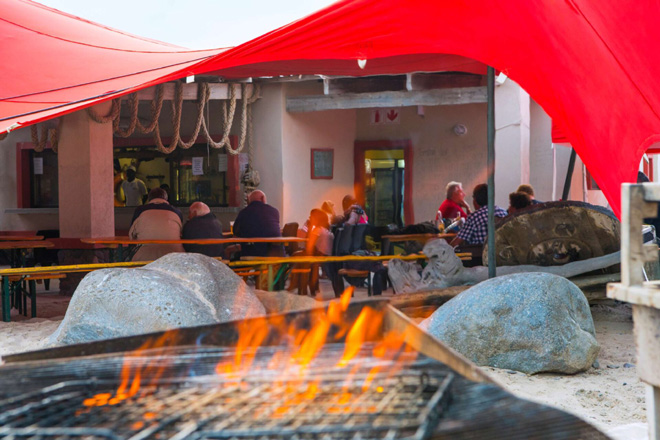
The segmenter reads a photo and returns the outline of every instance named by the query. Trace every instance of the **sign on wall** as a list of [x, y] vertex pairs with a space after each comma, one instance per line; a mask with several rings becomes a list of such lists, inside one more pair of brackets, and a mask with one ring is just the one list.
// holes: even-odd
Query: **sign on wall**
[[192, 175], [202, 175], [204, 174], [203, 167], [203, 157], [193, 157], [192, 160]]
[[371, 117], [370, 121], [372, 125], [385, 125], [400, 124], [401, 118], [400, 113], [400, 109], [396, 108], [382, 108], [378, 109], [372, 109], [371, 113]]
[[311, 149], [311, 179], [333, 179], [333, 171], [334, 149]]

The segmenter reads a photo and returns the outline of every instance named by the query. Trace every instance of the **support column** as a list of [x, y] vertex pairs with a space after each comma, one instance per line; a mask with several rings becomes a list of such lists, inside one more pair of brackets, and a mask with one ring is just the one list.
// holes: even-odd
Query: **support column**
[[[85, 110], [64, 116], [62, 131], [60, 135], [58, 158], [59, 190], [59, 214], [60, 238], [57, 242], [59, 265], [109, 262], [109, 255], [107, 249], [96, 249], [79, 241], [77, 238], [115, 236], [113, 171], [113, 136], [111, 123], [99, 124], [89, 119]], [[60, 294], [67, 295], [73, 294], [84, 274], [71, 274], [60, 281]], [[100, 114], [108, 114], [111, 103], [96, 105], [95, 110]]]
[[496, 160], [495, 165], [495, 186], [497, 190], [495, 201], [498, 206], [506, 209], [509, 203], [508, 194], [516, 190], [521, 183], [529, 183], [530, 167], [530, 96], [518, 85], [510, 79], [495, 88], [495, 126], [496, 130], [495, 149]]
[[[59, 221], [61, 238], [72, 238], [114, 236], [113, 169], [113, 136], [111, 123], [101, 124], [92, 121], [84, 110], [64, 116], [62, 131], [60, 135], [58, 158], [59, 186]], [[107, 114], [111, 105], [109, 102], [95, 106], [95, 110], [101, 114]]]

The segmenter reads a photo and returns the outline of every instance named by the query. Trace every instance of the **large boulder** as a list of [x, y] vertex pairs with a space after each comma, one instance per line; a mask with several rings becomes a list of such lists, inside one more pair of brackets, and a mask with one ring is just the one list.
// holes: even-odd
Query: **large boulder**
[[428, 318], [420, 324], [425, 330], [479, 365], [485, 365], [532, 374], [542, 372], [556, 372], [572, 374], [588, 369], [595, 360], [599, 350], [588, 302], [579, 288], [565, 278], [545, 273], [525, 273], [497, 277], [479, 284], [463, 292], [442, 306]]
[[255, 290], [254, 292], [262, 303], [268, 314], [276, 314], [304, 310], [317, 307], [323, 307], [324, 303], [306, 295], [300, 295], [288, 292], [289, 291], [273, 291]]
[[74, 293], [64, 319], [58, 328], [49, 338], [48, 345], [61, 345], [147, 333], [176, 328], [218, 323], [264, 315], [265, 308], [249, 287], [226, 265], [214, 259], [200, 254], [186, 253], [171, 253], [141, 268], [127, 269], [107, 269], [95, 271], [86, 275]]

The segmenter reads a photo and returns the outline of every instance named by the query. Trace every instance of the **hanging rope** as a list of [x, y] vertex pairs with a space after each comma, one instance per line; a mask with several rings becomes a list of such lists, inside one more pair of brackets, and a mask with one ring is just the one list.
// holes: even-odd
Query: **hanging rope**
[[158, 150], [166, 154], [173, 152], [177, 145], [185, 149], [192, 147], [196, 141], [201, 130], [210, 147], [218, 149], [225, 147], [229, 155], [236, 155], [242, 152], [247, 144], [248, 154], [248, 168], [251, 170], [253, 160], [252, 113], [251, 105], [259, 98], [259, 85], [253, 85], [251, 95], [247, 97], [248, 85], [244, 83], [241, 87], [242, 99], [240, 132], [238, 145], [236, 149], [231, 148], [230, 135], [236, 111], [236, 87], [232, 84], [228, 84], [229, 99], [222, 104], [222, 120], [223, 132], [220, 142], [214, 142], [208, 129], [209, 124], [204, 117], [204, 109], [209, 107], [210, 93], [210, 87], [208, 83], [202, 83], [198, 84], [197, 117], [193, 133], [188, 142], [180, 138], [183, 100], [183, 86], [182, 82], [175, 82], [175, 96], [171, 103], [172, 114], [171, 119], [173, 131], [172, 137], [169, 147], [163, 144], [160, 133], [159, 119], [162, 109], [164, 97], [164, 83], [156, 86], [155, 99], [151, 101], [151, 120], [144, 126], [140, 121], [138, 115], [139, 100], [137, 93], [129, 95], [127, 104], [130, 117], [128, 128], [122, 129], [119, 125], [121, 106], [120, 98], [114, 99], [109, 113], [104, 116], [98, 114], [91, 107], [86, 109], [89, 117], [97, 123], [104, 123], [113, 122], [113, 133], [120, 137], [130, 137], [136, 130], [146, 134], [153, 132], [154, 141]]
[[208, 83], [200, 83], [198, 86], [197, 115], [196, 124], [189, 142], [185, 142], [180, 137], [178, 144], [182, 149], [188, 149], [195, 144], [201, 128], [204, 118], [204, 109], [207, 104], [210, 97], [210, 91]]
[[106, 123], [110, 122], [119, 117], [120, 111], [120, 98], [112, 99], [112, 106], [110, 111], [108, 115], [104, 116], [99, 115], [92, 107], [85, 108], [89, 117], [94, 121], [98, 123]]
[[164, 97], [164, 84], [158, 84], [156, 87], [156, 95], [155, 100], [151, 100], [151, 119], [148, 124], [144, 127], [140, 122], [138, 117], [137, 119], [137, 129], [141, 132], [145, 134], [151, 133], [155, 128], [159, 119], [162, 108]]
[[39, 136], [38, 128], [38, 124], [31, 125], [31, 137], [34, 149], [34, 151], [38, 152], [42, 152], [44, 149], [47, 141], [48, 133], [47, 125], [43, 124], [41, 126], [41, 136]]
[[243, 203], [244, 205], [248, 194], [258, 188], [260, 181], [260, 176], [258, 171], [253, 168], [254, 153], [253, 134], [252, 109], [252, 104], [259, 98], [259, 86], [255, 84], [253, 87], [251, 96], [248, 98], [245, 93], [248, 90], [246, 85], [243, 90], [244, 103], [246, 107], [242, 122], [245, 127], [241, 134], [243, 139], [239, 144], [239, 150], [243, 148], [242, 144], [246, 139], [248, 147], [248, 166], [241, 179], [244, 186], [244, 194]]
[[166, 154], [173, 152], [180, 140], [180, 132], [181, 114], [183, 99], [183, 84], [180, 82], [175, 82], [175, 96], [171, 103], [171, 108], [172, 112], [171, 117], [171, 121], [173, 129], [171, 144], [167, 147], [163, 145], [160, 133], [159, 123], [157, 121], [154, 130], [154, 140], [158, 150]]
[[223, 110], [223, 116], [222, 120], [224, 129], [222, 138], [220, 142], [214, 142], [210, 134], [205, 120], [202, 121], [202, 131], [207, 140], [208, 144], [213, 148], [219, 149], [227, 146], [227, 151], [231, 154], [238, 154], [238, 152], [232, 153], [229, 137], [235, 111], [236, 103], [236, 95], [234, 86], [232, 84], [228, 84], [229, 96], [229, 110], [227, 110], [227, 102], [225, 101], [222, 108]]
[[31, 139], [34, 147], [34, 151], [39, 152], [43, 152], [48, 141], [50, 141], [52, 151], [56, 153], [58, 152], [59, 137], [62, 124], [62, 118], [59, 118], [57, 127], [49, 129], [46, 124], [41, 124], [41, 135], [39, 135], [38, 124], [31, 125]]
[[126, 138], [132, 135], [135, 130], [137, 126], [138, 118], [138, 106], [139, 102], [138, 98], [137, 93], [131, 93], [128, 98], [128, 104], [130, 115], [130, 119], [128, 127], [125, 130], [121, 128], [119, 124], [120, 120], [119, 116], [112, 121], [113, 125], [113, 129], [114, 135], [121, 137]]
[[61, 130], [63, 123], [63, 118], [60, 117], [58, 120], [57, 126], [55, 129], [51, 129], [49, 130], [50, 138], [51, 149], [54, 153], [58, 153], [59, 143], [59, 138], [61, 131]]

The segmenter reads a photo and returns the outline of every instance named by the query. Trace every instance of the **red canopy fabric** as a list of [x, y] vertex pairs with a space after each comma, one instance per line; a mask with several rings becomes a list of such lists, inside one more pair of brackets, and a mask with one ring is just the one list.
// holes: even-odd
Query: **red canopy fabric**
[[570, 142], [566, 136], [565, 132], [564, 131], [555, 121], [552, 122], [551, 133], [551, 138], [553, 143], [568, 143]]
[[[634, 181], [641, 156], [648, 146], [660, 140], [660, 52], [655, 43], [660, 40], [659, 11], [656, 0], [640, 0], [633, 5], [617, 0], [495, 0], [344, 0], [256, 39], [196, 63], [193, 58], [210, 52], [178, 52], [159, 43], [141, 40], [101, 28], [96, 45], [109, 46], [108, 41], [138, 46], [137, 51], [121, 53], [137, 65], [131, 73], [156, 68], [155, 57], [160, 57], [162, 76], [144, 74], [131, 76], [129, 85], [103, 81], [105, 87], [90, 88], [86, 98], [106, 92], [106, 98], [186, 74], [212, 72], [227, 77], [264, 76], [292, 74], [363, 75], [449, 70], [483, 72], [483, 64], [492, 65], [522, 86], [564, 130], [567, 138], [580, 156], [618, 215], [620, 210], [620, 183]], [[19, 24], [10, 30], [20, 37], [12, 42], [13, 47], [25, 47], [22, 38], [34, 39], [42, 34], [20, 32], [26, 21], [42, 28], [42, 33], [54, 33], [63, 24], [48, 17], [27, 17], [25, 10], [36, 8], [27, 1], [4, 2], [0, 55], [17, 64], [11, 76], [7, 74], [7, 60], [0, 68], [5, 79], [29, 73], [32, 45], [29, 50], [14, 50], [8, 58], [7, 19]], [[48, 51], [40, 51], [42, 74], [48, 75], [48, 68], [59, 71], [48, 88], [33, 74], [21, 89], [39, 92], [82, 81], [87, 77], [94, 79], [110, 77], [105, 68], [117, 67], [119, 63], [82, 63], [89, 50], [79, 44], [69, 55], [80, 78], [64, 82], [61, 74], [63, 59]], [[3, 84], [0, 91], [0, 133], [6, 129], [5, 120], [19, 121], [25, 124], [56, 115], [59, 110], [51, 110], [20, 117], [10, 110]], [[86, 101], [66, 105], [65, 111], [90, 104]], [[29, 96], [43, 102], [55, 92]], [[81, 41], [84, 31], [72, 32], [70, 39]], [[23, 9], [11, 19], [4, 9]], [[357, 59], [367, 59], [365, 69], [358, 68]], [[191, 63], [180, 65], [178, 71], [175, 62]]]
[[15, 124], [24, 126], [65, 113], [151, 85], [194, 73], [188, 68], [203, 59], [221, 53], [225, 49], [194, 51], [132, 35], [72, 16], [28, 0], [2, 1], [2, 13], [0, 17], [0, 53], [2, 61], [0, 68], [0, 134]]

